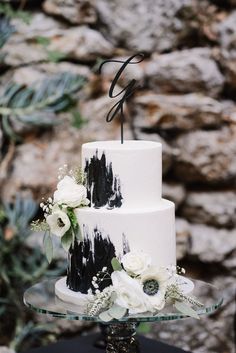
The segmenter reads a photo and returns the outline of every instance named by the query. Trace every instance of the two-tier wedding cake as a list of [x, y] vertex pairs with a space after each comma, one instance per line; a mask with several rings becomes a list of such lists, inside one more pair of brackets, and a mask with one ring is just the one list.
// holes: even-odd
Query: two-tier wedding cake
[[[120, 258], [129, 251], [139, 251], [149, 255], [153, 264], [159, 267], [168, 267], [176, 264], [175, 212], [175, 208], [173, 203], [162, 198], [162, 147], [160, 143], [148, 141], [136, 141], [130, 140], [122, 144], [118, 141], [103, 141], [87, 143], [82, 146], [82, 169], [85, 174], [85, 183], [87, 191], [87, 197], [90, 203], [87, 207], [79, 208], [74, 211], [80, 228], [81, 236], [81, 241], [75, 240], [75, 244], [70, 247], [68, 261], [68, 272], [66, 281], [67, 289], [63, 280], [56, 285], [56, 293], [62, 300], [76, 302], [75, 292], [87, 294], [91, 288], [93, 279], [99, 271], [106, 268], [111, 272], [111, 260], [115, 257]], [[109, 284], [109, 280], [104, 280], [100, 289], [104, 289]]]

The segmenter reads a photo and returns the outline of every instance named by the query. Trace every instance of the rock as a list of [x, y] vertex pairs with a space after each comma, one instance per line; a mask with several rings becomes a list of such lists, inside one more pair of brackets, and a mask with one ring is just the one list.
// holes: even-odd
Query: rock
[[55, 320], [54, 318], [55, 326], [55, 330], [54, 332], [58, 335], [72, 334], [77, 335], [85, 331], [87, 332], [89, 330], [94, 326], [94, 323], [89, 321], [66, 320]]
[[4, 346], [0, 346], [0, 353], [14, 353], [16, 352], [12, 349], [8, 347]]
[[220, 54], [218, 54], [218, 59], [224, 71], [226, 79], [226, 82], [231, 89], [231, 86], [234, 90], [236, 87], [236, 39], [235, 41], [236, 35], [236, 9], [227, 16], [222, 16], [221, 21], [216, 23], [213, 27], [213, 29], [218, 37], [218, 39], [220, 46]]
[[[143, 82], [145, 78], [144, 75], [144, 62], [140, 62], [142, 63], [131, 64], [127, 65], [124, 72], [120, 77], [119, 80], [119, 85], [123, 87], [127, 85], [134, 78], [137, 82], [137, 86], [140, 86]], [[120, 68], [122, 64], [123, 63], [111, 62], [102, 66], [102, 68], [101, 72], [103, 77], [111, 81], [113, 79]], [[115, 57], [112, 59], [119, 61], [126, 61], [128, 58], [128, 56], [118, 56], [120, 57]], [[138, 57], [134, 59], [136, 62], [139, 58]]]
[[90, 78], [91, 72], [88, 67], [83, 65], [75, 64], [67, 62], [61, 62], [57, 63], [48, 63], [38, 64], [16, 68], [15, 70], [11, 71], [11, 77], [13, 81], [19, 84], [31, 85], [44, 79], [52, 75], [55, 75], [61, 72], [69, 72], [75, 74], [80, 75], [88, 79]]
[[12, 25], [15, 27], [15, 32], [10, 38], [13, 42], [21, 40], [31, 40], [36, 38], [39, 36], [46, 38], [52, 37], [58, 34], [58, 31], [65, 29], [65, 26], [60, 22], [54, 19], [53, 18], [42, 13], [33, 13], [31, 17], [30, 23], [26, 23], [21, 19], [16, 17], [11, 20]]
[[[0, 150], [1, 150], [3, 143], [3, 132], [1, 128], [0, 129]], [[1, 157], [1, 152], [0, 155]]]
[[41, 201], [42, 195], [46, 197], [50, 196], [56, 185], [58, 168], [63, 165], [68, 163], [69, 166], [80, 164], [80, 145], [84, 142], [82, 130], [72, 129], [64, 124], [55, 128], [55, 132], [52, 134], [46, 134], [39, 140], [30, 139], [23, 144], [17, 146], [14, 160], [11, 167], [11, 171], [4, 185], [3, 194], [3, 200], [9, 200], [18, 192], [22, 190], [29, 190], [37, 201]]
[[235, 41], [236, 33], [236, 10], [232, 12], [229, 15], [216, 25], [215, 26], [214, 28], [218, 35], [221, 48], [229, 51], [233, 51], [236, 56], [236, 39]]
[[[17, 146], [16, 155], [12, 167], [12, 171], [6, 183], [3, 194], [4, 194], [3, 198], [10, 199], [15, 192], [26, 189], [31, 190], [37, 199], [41, 199], [42, 195], [49, 196], [56, 185], [58, 168], [69, 161], [70, 165], [79, 163], [80, 159], [80, 143], [77, 141], [77, 149], [76, 147], [75, 140], [66, 132], [56, 137], [59, 139], [46, 140], [27, 142], [21, 145]], [[63, 138], [63, 148], [61, 148], [60, 138]]]
[[[163, 322], [160, 329], [160, 325], [152, 325], [149, 337], [162, 341], [170, 345], [181, 348], [189, 352], [204, 353], [226, 353], [234, 351], [234, 333], [233, 326], [235, 307], [235, 278], [231, 276], [218, 276], [216, 277], [207, 277], [206, 282], [210, 283], [214, 283], [215, 286], [223, 288], [224, 302], [221, 308], [211, 315], [202, 315], [199, 321], [192, 319]], [[211, 290], [207, 291], [204, 283], [199, 288], [198, 292], [203, 303], [213, 303]], [[218, 299], [221, 297], [221, 292], [214, 291], [214, 297]], [[206, 276], [208, 271], [206, 270]]]
[[[31, 192], [37, 201], [41, 200], [42, 195], [46, 197], [51, 195], [55, 188], [57, 181], [57, 172], [59, 167], [65, 164], [72, 166], [80, 165], [80, 149], [82, 144], [89, 141], [120, 139], [120, 127], [118, 122], [113, 122], [109, 124], [105, 122], [106, 113], [111, 104], [114, 104], [108, 96], [90, 101], [80, 101], [80, 106], [78, 109], [84, 122], [79, 129], [72, 126], [71, 115], [65, 115], [64, 120], [50, 132], [44, 133], [39, 139], [32, 136], [25, 140], [23, 144], [16, 146], [15, 158], [11, 166], [11, 170], [6, 181], [3, 186], [2, 197], [5, 200], [9, 200], [19, 191], [27, 189]], [[129, 128], [125, 126], [125, 138], [130, 140], [131, 136]]]
[[105, 39], [100, 33], [86, 26], [74, 27], [68, 29], [59, 22], [49, 17], [42, 14], [34, 14], [29, 27], [22, 20], [18, 19], [13, 21], [16, 31], [10, 38], [8, 42], [4, 46], [4, 51], [6, 55], [4, 59], [5, 64], [12, 66], [16, 66], [24, 64], [34, 63], [44, 61], [53, 61], [55, 56], [59, 55], [63, 58], [66, 57], [70, 59], [81, 60], [96, 60], [98, 56], [110, 56], [113, 52], [113, 45]]
[[27, 24], [22, 20], [18, 18], [12, 19], [11, 22], [15, 29], [15, 32], [10, 38], [4, 46], [4, 51], [6, 55], [4, 59], [5, 64], [10, 66], [14, 66], [47, 60], [48, 56], [46, 49], [43, 45], [39, 44], [38, 39], [41, 38], [45, 38], [49, 40], [56, 35], [65, 28], [57, 21], [41, 13], [35, 13], [31, 19], [30, 24]]
[[178, 152], [177, 153], [177, 149], [173, 149], [157, 134], [150, 134], [139, 131], [137, 131], [136, 136], [138, 140], [145, 140], [149, 141], [160, 142], [162, 145], [162, 172], [164, 176], [167, 172], [168, 172], [172, 165], [174, 161], [174, 159]]
[[236, 150], [236, 129], [232, 125], [231, 128], [222, 128], [221, 130], [211, 131], [200, 131], [190, 132], [178, 138], [176, 144], [180, 151], [179, 155], [177, 156], [174, 171], [178, 179], [187, 183], [192, 182], [200, 182], [212, 184], [230, 183], [232, 186], [232, 182], [235, 180], [236, 172], [236, 162], [235, 158]]
[[[120, 139], [120, 124], [119, 117], [117, 117], [111, 122], [107, 123], [106, 118], [107, 114], [112, 107], [116, 103], [108, 95], [104, 95], [99, 98], [85, 101], [86, 100], [81, 100], [79, 104], [79, 109], [83, 118], [87, 121], [86, 130], [86, 138], [88, 141], [95, 140], [105, 140]], [[126, 122], [124, 125], [124, 139], [132, 139], [132, 135], [129, 128], [129, 126]]]
[[97, 32], [97, 31], [85, 26], [79, 26], [81, 27], [71, 28], [62, 32], [61, 34], [51, 40], [51, 44], [49, 45], [48, 49], [52, 51], [57, 51], [64, 54], [67, 58], [86, 61], [95, 60], [100, 56], [102, 57], [107, 56], [112, 56], [114, 48], [111, 43], [103, 37], [101, 33]]
[[148, 93], [136, 96], [134, 101], [135, 119], [135, 125], [140, 128], [149, 128], [153, 130], [157, 129], [168, 130], [191, 130], [201, 128], [206, 128], [219, 126], [224, 121], [229, 121], [233, 120], [233, 112], [236, 117], [236, 107], [233, 102], [220, 102], [212, 98], [195, 93], [183, 95], [167, 95]]
[[186, 197], [186, 191], [183, 185], [178, 183], [172, 182], [164, 182], [162, 186], [162, 193], [163, 197], [169, 200], [174, 202], [177, 209], [182, 204]]
[[234, 89], [236, 88], [236, 39], [235, 41], [236, 35], [236, 9], [227, 16], [224, 16], [221, 21], [214, 25], [213, 29], [217, 35], [220, 45], [221, 50], [218, 59], [220, 62], [225, 73], [226, 81], [228, 85]]
[[95, 5], [99, 15], [100, 20], [104, 26], [101, 30], [113, 40], [119, 46], [122, 42], [122, 46], [130, 50], [150, 52], [157, 51], [163, 51], [172, 49], [178, 46], [184, 34], [186, 27], [184, 23], [181, 19], [181, 11], [187, 10], [192, 4], [191, 0], [168, 0], [164, 1], [160, 0], [146, 0], [145, 2], [141, 0], [136, 0], [131, 2], [124, 0], [100, 0], [95, 2]]
[[236, 230], [231, 230], [221, 229], [219, 230], [216, 228], [200, 224], [191, 224], [190, 230], [191, 236], [191, 246], [188, 252], [188, 256], [192, 257], [201, 261], [204, 263], [210, 263], [212, 262], [217, 263], [221, 263], [236, 247]]
[[[59, 239], [55, 236], [52, 237], [53, 241], [53, 260], [59, 261], [63, 261], [62, 262], [64, 266], [64, 269], [66, 269], [67, 258], [67, 254], [63, 248], [62, 247]], [[37, 247], [39, 249], [44, 253], [43, 241], [44, 235], [45, 232], [38, 231], [40, 232], [34, 232], [28, 236], [25, 242], [28, 247], [34, 249]], [[63, 270], [63, 267], [60, 267], [60, 270]]]
[[224, 78], [220, 72], [215, 62], [211, 57], [211, 50], [207, 48], [195, 48], [193, 49], [188, 49], [160, 55], [154, 55], [145, 68], [149, 86], [157, 93], [179, 92], [182, 93], [199, 92], [204, 93], [212, 97], [216, 97], [222, 90], [224, 82]]
[[211, 192], [189, 192], [182, 208], [181, 209], [181, 215], [186, 218], [191, 222], [209, 224], [218, 227], [232, 227], [236, 225], [236, 192], [227, 191], [223, 191]]
[[176, 220], [176, 241], [177, 245], [176, 250], [177, 260], [180, 260], [184, 258], [188, 253], [190, 246], [190, 228], [189, 223], [185, 220], [177, 217]]
[[13, 43], [13, 40], [9, 40], [5, 46], [4, 47], [4, 51], [6, 52], [6, 56], [4, 58], [4, 63], [7, 65], [15, 67], [16, 66], [24, 64], [28, 64], [38, 62], [45, 61], [49, 58], [44, 48], [39, 45], [31, 44], [30, 45], [25, 42], [22, 41]]
[[46, 13], [53, 15], [60, 16], [68, 21], [73, 24], [94, 24], [97, 19], [97, 15], [91, 1], [89, 0], [51, 0], [46, 0], [43, 4], [43, 8]]
[[224, 69], [225, 74], [226, 82], [229, 88], [235, 90], [236, 86], [236, 56], [235, 58], [228, 55], [229, 54], [227, 51], [226, 55], [223, 55], [222, 58], [221, 62]]

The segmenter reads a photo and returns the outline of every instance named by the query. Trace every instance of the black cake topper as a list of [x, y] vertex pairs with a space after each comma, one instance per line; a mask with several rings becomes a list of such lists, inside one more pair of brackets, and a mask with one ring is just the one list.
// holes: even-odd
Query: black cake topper
[[[119, 96], [123, 93], [124, 93], [121, 99], [117, 102], [114, 105], [107, 114], [106, 119], [107, 122], [111, 122], [119, 112], [120, 113], [121, 131], [121, 142], [123, 145], [124, 137], [123, 138], [124, 111], [123, 106], [125, 102], [134, 92], [138, 87], [136, 84], [137, 80], [133, 79], [128, 83], [126, 87], [124, 87], [121, 91], [116, 94], [114, 94], [114, 89], [121, 75], [125, 69], [127, 65], [131, 64], [135, 64], [139, 63], [144, 60], [144, 54], [142, 53], [137, 53], [139, 54], [135, 54], [130, 57], [125, 61], [120, 60], [110, 59], [103, 61], [99, 68], [99, 72], [101, 72], [102, 66], [105, 64], [110, 62], [121, 63], [123, 64], [118, 71], [115, 76], [110, 86], [109, 93], [109, 97], [111, 98], [115, 98]], [[132, 60], [138, 57], [140, 58], [134, 61]]]

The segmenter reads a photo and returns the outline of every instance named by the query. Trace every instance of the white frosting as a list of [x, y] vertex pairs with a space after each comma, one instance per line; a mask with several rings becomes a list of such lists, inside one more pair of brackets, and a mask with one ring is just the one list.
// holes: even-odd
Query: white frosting
[[[152, 260], [153, 265], [166, 267], [172, 265], [176, 265], [175, 207], [173, 203], [161, 198], [162, 178], [162, 149], [160, 143], [145, 141], [124, 141], [123, 145], [118, 141], [99, 141], [82, 145], [82, 167], [90, 168], [88, 175], [93, 177], [87, 179], [92, 197], [97, 198], [99, 202], [102, 196], [107, 194], [103, 192], [104, 185], [109, 185], [109, 192], [121, 192], [122, 198], [122, 205], [118, 204], [112, 205], [103, 201], [96, 206], [104, 205], [100, 208], [90, 207], [86, 207], [75, 210], [77, 219], [84, 237], [88, 235], [93, 246], [94, 229], [98, 230], [104, 238], [108, 236], [115, 247], [117, 257], [122, 256], [124, 248], [124, 238], [131, 251], [142, 250], [149, 255]], [[73, 291], [65, 289], [65, 282], [59, 282], [56, 286], [56, 293], [63, 300], [78, 303], [84, 298], [77, 294], [70, 295]], [[96, 173], [102, 170], [100, 176], [108, 175], [108, 181], [112, 180], [111, 184], [106, 184], [106, 178], [97, 178]], [[104, 157], [100, 160], [104, 152], [108, 169], [104, 167]], [[114, 181], [120, 185], [120, 189], [112, 186]], [[111, 162], [112, 174], [109, 168]], [[98, 179], [99, 183], [95, 184]]]
[[[78, 292], [71, 291], [67, 286], [66, 283], [66, 277], [64, 277], [60, 279], [55, 283], [55, 293], [58, 298], [66, 302], [69, 302], [78, 306], [82, 308], [80, 312], [81, 314], [83, 311], [85, 306], [89, 303], [89, 299], [93, 298], [92, 297], [92, 296]], [[75, 308], [70, 308], [71, 312], [75, 310]]]
[[94, 228], [98, 228], [102, 233], [104, 237], [108, 235], [116, 250], [116, 255], [123, 255], [123, 234], [125, 235], [131, 250], [142, 250], [149, 254], [154, 264], [158, 266], [167, 266], [176, 264], [176, 249], [175, 226], [175, 220], [174, 203], [163, 199], [153, 207], [148, 207], [144, 208], [138, 207], [132, 209], [118, 208], [110, 210], [103, 208], [99, 209], [89, 208], [77, 209], [76, 215], [82, 231], [84, 235], [88, 233], [92, 236]]
[[120, 179], [121, 193], [123, 198], [121, 208], [133, 208], [154, 207], [161, 200], [162, 178], [162, 148], [160, 143], [148, 141], [124, 141], [124, 145], [117, 141], [103, 141], [87, 143], [82, 146], [82, 167], [85, 167], [85, 161], [90, 159], [97, 154], [99, 159], [104, 151], [106, 157], [107, 163], [112, 163], [112, 167], [113, 173]]

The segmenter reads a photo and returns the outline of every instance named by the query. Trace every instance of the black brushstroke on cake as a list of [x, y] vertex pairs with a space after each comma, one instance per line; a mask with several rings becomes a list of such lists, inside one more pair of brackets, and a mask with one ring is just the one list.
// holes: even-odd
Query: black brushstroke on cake
[[124, 233], [123, 232], [122, 237], [123, 252], [123, 256], [124, 255], [129, 252], [130, 252], [130, 247], [127, 239]]
[[88, 158], [85, 162], [85, 169], [87, 192], [87, 196], [90, 201], [92, 201], [91, 206], [98, 208], [105, 206], [110, 209], [115, 208], [121, 207], [123, 198], [121, 193], [120, 182], [119, 177], [115, 176], [112, 169], [112, 163], [107, 163], [105, 153], [102, 153], [101, 158], [98, 157], [98, 150], [96, 153], [89, 161]]
[[[102, 270], [103, 267], [107, 267], [108, 272], [110, 275], [113, 271], [111, 263], [112, 258], [116, 256], [115, 252], [115, 248], [108, 235], [104, 237], [101, 232], [96, 227], [93, 231], [93, 233], [90, 237], [88, 230], [84, 226], [84, 240], [78, 244], [77, 240], [76, 240], [73, 247], [70, 248], [69, 253], [69, 260], [67, 275], [67, 287], [73, 291], [82, 293], [87, 294], [92, 285], [93, 276], [96, 276], [98, 272]], [[111, 280], [108, 278], [100, 283], [99, 290], [102, 290], [106, 287], [112, 284]]]

